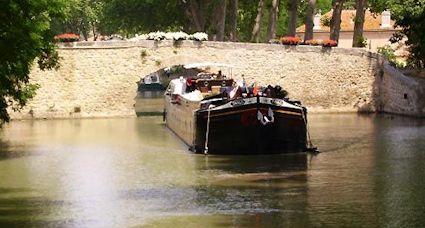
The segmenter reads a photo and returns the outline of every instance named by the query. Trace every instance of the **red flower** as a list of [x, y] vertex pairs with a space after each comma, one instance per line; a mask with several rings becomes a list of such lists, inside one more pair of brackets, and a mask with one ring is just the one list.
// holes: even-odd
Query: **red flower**
[[325, 47], [337, 47], [338, 43], [334, 40], [324, 40], [322, 46]]
[[287, 45], [297, 45], [301, 43], [301, 39], [299, 37], [295, 37], [285, 36], [287, 37], [282, 37], [280, 40], [282, 44]]
[[57, 35], [53, 38], [57, 41], [60, 42], [74, 42], [79, 40], [80, 38], [80, 36], [76, 34], [70, 33], [66, 33], [64, 34]]

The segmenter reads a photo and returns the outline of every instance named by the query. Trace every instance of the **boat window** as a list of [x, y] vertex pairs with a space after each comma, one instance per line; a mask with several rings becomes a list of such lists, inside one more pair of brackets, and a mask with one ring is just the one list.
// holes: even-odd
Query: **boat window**
[[151, 76], [151, 81], [152, 83], [156, 83], [159, 82], [158, 76], [156, 75], [151, 75], [150, 78]]

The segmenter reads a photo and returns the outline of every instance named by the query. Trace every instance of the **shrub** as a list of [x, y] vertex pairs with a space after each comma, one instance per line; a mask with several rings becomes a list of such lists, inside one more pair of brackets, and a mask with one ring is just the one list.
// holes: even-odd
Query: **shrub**
[[392, 49], [390, 45], [384, 45], [386, 46], [378, 47], [378, 53], [382, 55], [392, 66], [399, 68], [403, 68], [405, 67], [405, 63], [402, 62], [397, 60], [394, 49]]
[[367, 39], [363, 37], [359, 37], [356, 41], [357, 45], [357, 47], [366, 47], [367, 45]]
[[60, 42], [74, 42], [79, 41], [80, 37], [79, 35], [71, 33], [66, 33], [64, 34], [56, 35], [54, 38], [55, 41]]
[[324, 40], [322, 44], [323, 47], [337, 47], [338, 43], [334, 40]]
[[287, 45], [297, 45], [301, 43], [301, 39], [298, 37], [293, 37], [285, 36], [287, 37], [282, 37], [280, 40], [282, 44]]

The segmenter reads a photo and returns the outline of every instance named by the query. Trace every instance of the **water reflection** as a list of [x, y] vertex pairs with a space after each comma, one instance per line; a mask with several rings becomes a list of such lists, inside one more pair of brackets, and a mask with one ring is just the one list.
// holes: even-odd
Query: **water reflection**
[[147, 117], [131, 119], [62, 120], [50, 121], [14, 122], [5, 126], [0, 136], [0, 226], [117, 227], [147, 225], [158, 227], [217, 226], [365, 226], [369, 227], [386, 226], [419, 226], [423, 224], [425, 189], [424, 175], [425, 121], [399, 117], [344, 115], [310, 115], [310, 121], [313, 140], [323, 153], [316, 156], [305, 154], [251, 156], [206, 156], [189, 153], [187, 148], [172, 132], [165, 128], [161, 117]]
[[380, 216], [380, 225], [384, 226], [399, 227], [408, 224], [413, 227], [418, 227], [423, 226], [425, 220], [422, 215], [425, 213], [424, 202], [424, 184], [423, 177], [425, 174], [425, 169], [424, 165], [425, 157], [425, 120], [421, 119], [408, 119], [404, 117], [384, 116], [375, 120], [376, 133], [377, 143], [375, 144], [376, 158], [374, 166], [376, 171], [375, 180], [377, 188], [375, 197], [379, 203], [377, 210]]

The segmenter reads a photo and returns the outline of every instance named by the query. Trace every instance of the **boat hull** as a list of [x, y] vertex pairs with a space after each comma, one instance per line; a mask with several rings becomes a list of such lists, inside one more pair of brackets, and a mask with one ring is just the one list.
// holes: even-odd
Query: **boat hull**
[[[305, 110], [301, 108], [297, 109], [279, 106], [265, 103], [257, 102], [236, 107], [229, 107], [217, 110], [204, 110], [196, 112], [196, 125], [194, 147], [195, 152], [204, 152], [207, 146], [207, 152], [211, 154], [274, 154], [302, 152], [306, 151], [307, 139]], [[273, 122], [265, 124], [260, 121], [258, 117], [258, 111], [266, 116], [270, 109], [273, 113]], [[206, 144], [206, 137], [208, 140]]]

